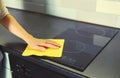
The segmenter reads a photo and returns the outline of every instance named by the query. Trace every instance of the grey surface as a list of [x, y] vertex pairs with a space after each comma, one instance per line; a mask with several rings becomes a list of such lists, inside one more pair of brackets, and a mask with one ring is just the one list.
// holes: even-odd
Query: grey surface
[[[77, 22], [73, 21], [62, 19], [57, 18], [43, 15], [35, 13], [21, 11], [17, 10], [9, 9], [13, 16], [17, 17], [16, 18], [26, 30], [34, 36], [40, 38], [52, 38], [62, 32], [71, 27], [76, 26], [76, 23]], [[85, 75], [91, 78], [120, 78], [120, 47], [119, 49], [120, 43], [120, 32], [108, 45], [96, 58], [86, 69], [84, 72], [82, 72], [72, 69], [68, 67], [65, 67], [61, 65], [57, 64], [56, 65], [60, 66], [68, 70], [81, 74]], [[16, 43], [21, 43], [25, 44], [26, 43], [22, 40], [13, 35], [6, 30], [2, 27], [0, 27], [0, 44], [4, 46], [13, 47], [12, 44]], [[51, 63], [52, 63], [52, 61], [44, 60], [45, 61]], [[16, 44], [14, 45], [17, 46]]]
[[83, 73], [90, 76], [92, 78], [120, 78], [120, 47], [119, 49], [120, 43], [120, 32], [109, 44], [99, 55], [90, 65]]

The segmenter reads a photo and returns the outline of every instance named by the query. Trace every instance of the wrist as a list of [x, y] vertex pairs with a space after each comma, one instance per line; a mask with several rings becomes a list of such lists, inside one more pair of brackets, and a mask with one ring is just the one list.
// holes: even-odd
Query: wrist
[[34, 39], [35, 38], [31, 35], [30, 35], [26, 37], [25, 36], [24, 40], [27, 44], [31, 43]]

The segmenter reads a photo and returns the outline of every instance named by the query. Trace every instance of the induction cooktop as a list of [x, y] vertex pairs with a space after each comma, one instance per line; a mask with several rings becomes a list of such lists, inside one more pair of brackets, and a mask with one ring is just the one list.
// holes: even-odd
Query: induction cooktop
[[86, 25], [82, 24], [78, 24], [74, 27], [72, 27], [66, 30], [55, 37], [55, 38], [60, 39], [65, 39], [65, 42], [63, 52], [63, 56], [60, 58], [50, 58], [51, 60], [61, 64], [65, 65], [69, 67], [71, 67], [80, 71], [84, 71], [87, 67], [95, 58], [103, 49], [111, 40], [117, 33], [117, 30], [112, 28], [102, 27], [102, 26]]

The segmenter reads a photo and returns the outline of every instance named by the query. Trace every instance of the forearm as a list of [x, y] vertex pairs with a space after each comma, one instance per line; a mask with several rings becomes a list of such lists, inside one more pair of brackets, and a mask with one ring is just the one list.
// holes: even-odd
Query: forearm
[[27, 32], [23, 29], [25, 28], [22, 28], [22, 27], [16, 20], [12, 15], [9, 14], [7, 15], [1, 20], [0, 21], [1, 24], [12, 33], [25, 41], [28, 42], [30, 38], [31, 40], [32, 36], [33, 35], [31, 35]]
[[47, 48], [45, 47], [52, 48], [58, 48], [61, 46], [55, 42], [54, 42], [50, 40], [38, 39], [34, 37], [27, 32], [26, 32], [24, 28], [22, 28], [22, 26], [16, 21], [14, 17], [8, 14], [9, 15], [7, 15], [2, 19], [0, 21], [1, 24], [12, 33], [22, 39], [26, 42], [27, 42], [30, 47], [37, 50], [44, 50]]

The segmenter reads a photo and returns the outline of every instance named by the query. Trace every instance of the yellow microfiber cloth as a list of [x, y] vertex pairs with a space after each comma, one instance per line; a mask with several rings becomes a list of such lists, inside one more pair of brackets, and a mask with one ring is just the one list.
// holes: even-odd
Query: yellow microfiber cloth
[[62, 53], [64, 45], [64, 39], [50, 39], [56, 42], [62, 46], [58, 49], [53, 49], [49, 48], [44, 51], [40, 51], [31, 49], [28, 45], [22, 54], [22, 56], [32, 56], [30, 55], [42, 56], [55, 57], [61, 57], [62, 55]]

